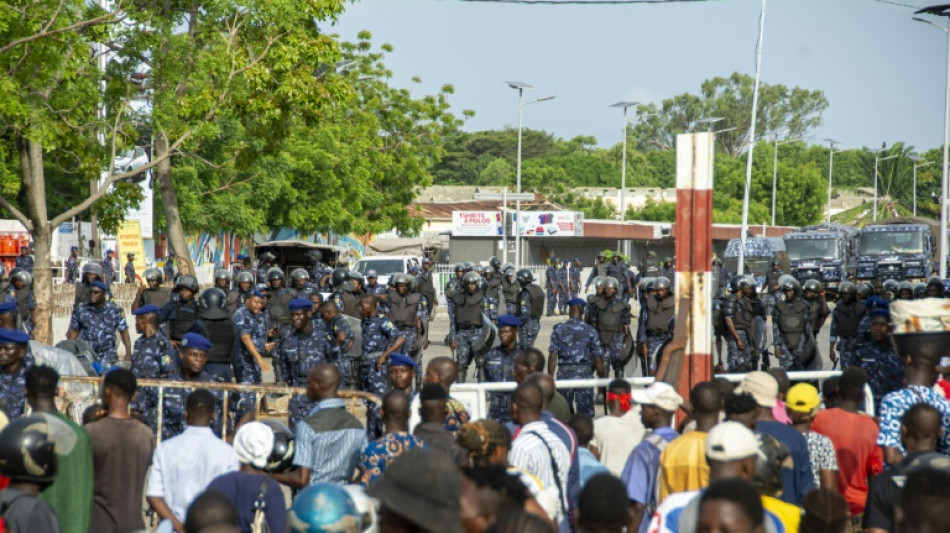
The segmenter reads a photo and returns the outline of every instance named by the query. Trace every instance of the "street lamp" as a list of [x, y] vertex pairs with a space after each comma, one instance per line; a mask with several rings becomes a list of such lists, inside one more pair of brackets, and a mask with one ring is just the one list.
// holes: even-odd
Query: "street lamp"
[[516, 176], [516, 184], [517, 190], [515, 224], [515, 264], [520, 267], [522, 262], [520, 230], [521, 182], [522, 158], [522, 117], [524, 105], [527, 105], [553, 99], [555, 96], [548, 96], [529, 102], [525, 104], [523, 100], [523, 93], [524, 89], [533, 89], [533, 86], [520, 82], [504, 82], [511, 88], [518, 90], [519, 100], [518, 125], [517, 159]]
[[[874, 179], [874, 186], [873, 205], [872, 222], [875, 222], [877, 218], [878, 183], [878, 166], [879, 162], [899, 157], [900, 153], [882, 158], [880, 156], [880, 151], [875, 154]], [[882, 147], [882, 151], [885, 149], [886, 145]]]
[[609, 106], [622, 109], [623, 124], [622, 135], [623, 133], [622, 150], [621, 184], [620, 195], [620, 221], [622, 224], [625, 220], [625, 185], [626, 163], [627, 141], [627, 108], [640, 104], [637, 102], [621, 101]]
[[844, 150], [835, 150], [834, 148], [836, 144], [840, 144], [840, 142], [834, 139], [828, 138], [824, 138], [823, 140], [829, 143], [829, 161], [828, 186], [827, 224], [831, 224], [831, 213], [832, 191], [833, 154], [842, 152]]
[[[945, 96], [944, 131], [941, 199], [940, 206], [941, 214], [940, 221], [939, 274], [942, 279], [947, 278], [947, 263], [945, 259], [947, 252], [948, 213], [947, 209], [948, 201], [948, 186], [950, 182], [948, 175], [948, 146], [950, 142], [950, 19], [948, 19], [948, 25], [946, 29], [918, 17], [914, 17], [915, 20], [933, 25], [947, 32], [947, 66]], [[919, 14], [925, 13], [932, 15], [950, 17], [950, 5], [935, 5], [920, 10], [914, 13]]]
[[771, 225], [776, 226], [776, 208], [777, 186], [777, 165], [778, 145], [781, 143], [792, 142], [799, 139], [791, 139], [779, 140], [778, 136], [782, 133], [786, 133], [787, 129], [781, 131], [773, 132], [773, 142], [774, 146], [773, 153], [773, 177], [772, 184], [771, 207]]
[[932, 161], [928, 161], [923, 163], [919, 163], [924, 159], [917, 155], [913, 154], [907, 157], [914, 162], [913, 169], [913, 216], [917, 217], [917, 168], [927, 166], [935, 163]]
[[717, 122], [724, 120], [724, 118], [720, 117], [710, 117], [708, 118], [700, 119], [695, 121], [694, 124], [705, 124], [707, 127], [707, 132], [711, 132], [712, 126]]
[[748, 216], [751, 184], [753, 156], [757, 115], [762, 53], [764, 37], [764, 28], [767, 0], [762, 0], [762, 5], [759, 22], [759, 32], [756, 50], [756, 61], [754, 85], [750, 125], [748, 137], [749, 143], [746, 165], [746, 179], [744, 189], [743, 204], [740, 235], [740, 248], [737, 269], [737, 275], [743, 275], [745, 268], [745, 247], [748, 230]]

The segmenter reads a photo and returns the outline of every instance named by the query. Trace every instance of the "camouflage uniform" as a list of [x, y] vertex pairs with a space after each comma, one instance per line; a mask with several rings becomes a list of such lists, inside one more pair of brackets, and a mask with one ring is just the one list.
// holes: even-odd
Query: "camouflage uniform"
[[21, 268], [32, 274], [34, 266], [34, 260], [32, 256], [28, 255], [20, 255], [15, 258], [15, 268]]
[[21, 321], [23, 331], [29, 334], [33, 331], [32, 315], [36, 305], [33, 291], [31, 286], [24, 285], [19, 289], [14, 289], [14, 293], [18, 310], [18, 314]]
[[11, 421], [23, 415], [24, 413], [26, 396], [25, 393], [25, 381], [27, 371], [34, 366], [35, 362], [34, 358], [27, 345], [27, 350], [22, 357], [20, 367], [16, 372], [9, 374], [0, 370], [0, 409], [6, 416]]
[[[608, 303], [601, 297], [593, 298], [589, 303], [590, 322], [597, 329], [606, 363], [616, 369], [620, 363], [625, 342], [625, 328], [629, 326], [631, 311], [629, 305], [617, 294], [612, 301]], [[615, 326], [602, 323], [601, 314], [614, 308], [619, 304], [624, 306], [620, 313], [619, 324]]]
[[[672, 338], [672, 330], [669, 324], [669, 318], [673, 316], [673, 311], [671, 306], [674, 297], [668, 296], [662, 300], [650, 295], [641, 309], [638, 325], [638, 343], [646, 343], [647, 349], [647, 356], [651, 374], [656, 372], [657, 360], [661, 354], [658, 353], [659, 348], [665, 343]], [[656, 313], [655, 317], [650, 313]]]
[[116, 329], [120, 332], [127, 331], [128, 328], [123, 310], [115, 304], [107, 303], [100, 308], [88, 303], [76, 307], [72, 314], [69, 329], [79, 332], [79, 338], [88, 342], [95, 355], [96, 361], [109, 365], [114, 364], [118, 358], [116, 347]]
[[136, 280], [135, 266], [133, 261], [128, 261], [124, 267], [125, 275], [125, 282], [130, 284], [134, 284]]
[[[481, 293], [477, 292], [473, 294], [458, 293], [447, 299], [450, 330], [448, 340], [456, 342], [455, 356], [460, 376], [465, 376], [475, 356], [475, 344], [481, 334], [482, 319], [480, 315], [486, 310], [487, 300]], [[478, 307], [477, 326], [474, 322], [474, 317], [469, 322], [458, 323], [459, 312], [456, 300]], [[464, 309], [471, 309], [469, 306]], [[466, 314], [471, 313], [469, 310]]]
[[860, 342], [855, 346], [852, 361], [854, 365], [863, 368], [867, 374], [867, 382], [874, 396], [875, 412], [877, 412], [881, 401], [886, 394], [902, 388], [906, 366], [904, 362], [896, 353], [889, 339], [885, 343], [881, 344], [872, 341]]
[[[325, 328], [312, 327], [310, 333], [306, 334], [291, 327], [289, 334], [284, 337], [276, 348], [276, 353], [283, 368], [283, 375], [288, 385], [298, 387], [306, 387], [308, 380], [308, 374], [311, 368], [328, 360], [328, 355], [332, 350], [326, 334]], [[296, 423], [307, 415], [315, 404], [308, 399], [306, 395], [294, 394], [291, 398], [288, 405], [289, 417], [289, 427], [295, 427]]]
[[854, 358], [857, 345], [859, 328], [861, 321], [866, 315], [866, 310], [862, 302], [856, 302], [846, 303], [840, 300], [833, 309], [830, 330], [830, 342], [835, 343], [835, 348], [840, 358], [842, 369], [857, 364]]
[[[172, 345], [163, 332], [157, 331], [150, 338], [143, 335], [134, 342], [131, 360], [131, 370], [136, 377], [142, 379], [150, 379], [167, 378], [178, 373], [179, 360]], [[132, 403], [132, 409], [141, 412], [145, 421], [155, 432], [157, 422], [156, 411], [158, 403], [157, 389], [153, 387], [143, 387], [136, 395], [135, 399]]]
[[567, 267], [562, 266], [561, 268], [557, 269], [557, 276], [556, 280], [558, 293], [557, 307], [560, 314], [567, 314], [567, 303], [570, 297], [570, 274]]
[[[322, 324], [321, 329], [324, 330], [330, 344], [329, 358], [337, 364], [341, 377], [340, 389], [357, 389], [359, 384], [358, 377], [358, 360], [350, 357], [343, 351], [346, 346], [354, 337], [352, 330], [342, 314], [338, 314], [329, 323], [318, 316], [314, 321]], [[341, 331], [345, 334], [345, 340], [342, 347], [338, 345], [337, 338]], [[361, 351], [361, 346], [355, 348]]]
[[[485, 382], [514, 382], [513, 367], [515, 359], [523, 350], [515, 344], [513, 351], [509, 352], [502, 346], [488, 351], [485, 360]], [[489, 417], [501, 423], [511, 422], [510, 405], [511, 392], [489, 392]]]
[[111, 286], [113, 282], [115, 273], [115, 266], [112, 260], [107, 258], [100, 261], [101, 266], [103, 271], [103, 282]]
[[[813, 345], [812, 327], [808, 319], [809, 306], [798, 297], [794, 302], [781, 302], [776, 304], [773, 314], [773, 340], [781, 368], [785, 370], [802, 370], [806, 368], [804, 364], [810, 352], [809, 345]], [[798, 338], [797, 342], [788, 342], [795, 339], [782, 332], [781, 324], [783, 319], [787, 319], [797, 324], [799, 320], [804, 323], [800, 327], [802, 332], [797, 334]]]
[[[518, 311], [517, 315], [522, 322], [518, 329], [518, 333], [519, 345], [524, 349], [533, 347], [539, 332], [540, 326], [539, 319], [532, 318], [532, 312], [533, 308], [532, 297], [527, 289], [522, 289], [519, 294], [518, 301]], [[552, 299], [548, 298], [548, 309], [552, 309], [551, 305]]]
[[[264, 357], [267, 338], [268, 313], [265, 309], [255, 315], [247, 307], [238, 310], [233, 316], [234, 330], [234, 347], [232, 353], [232, 364], [236, 382], [246, 384], [260, 384], [262, 380], [262, 371], [255, 358], [247, 350], [241, 340], [241, 335], [250, 335], [253, 344], [260, 355]], [[236, 419], [246, 412], [255, 408], [256, 404], [256, 392], [231, 393], [230, 403]]]
[[[548, 353], [557, 354], [557, 379], [588, 379], [593, 378], [596, 359], [602, 359], [604, 355], [597, 330], [577, 318], [571, 318], [567, 321], [553, 327]], [[578, 413], [593, 417], [594, 413], [593, 388], [588, 389], [560, 389], [559, 391], [565, 398], [573, 414]]]
[[381, 397], [385, 395], [388, 388], [388, 362], [383, 364], [381, 369], [376, 370], [376, 361], [389, 346], [401, 336], [391, 321], [383, 315], [363, 318], [361, 322], [362, 334], [362, 357], [359, 363], [360, 389]]
[[320, 292], [319, 287], [314, 283], [308, 280], [304, 286], [305, 287], [298, 287], [295, 283], [292, 288], [296, 293], [298, 298], [304, 298], [308, 299], [312, 295]]
[[80, 280], [79, 259], [75, 257], [71, 256], [66, 260], [66, 283], [75, 283]]
[[559, 277], [558, 270], [555, 265], [549, 265], [545, 272], [545, 293], [547, 306], [547, 316], [553, 316], [557, 301], [558, 285], [558, 279]]
[[163, 266], [163, 277], [165, 282], [170, 282], [174, 281], [176, 273], [175, 266], [173, 260], [166, 260]]
[[[165, 389], [162, 406], [162, 439], [166, 440], [183, 433], [186, 427], [185, 412], [186, 397], [195, 389], [181, 388], [176, 387]], [[210, 427], [216, 436], [222, 437], [223, 391], [211, 391], [216, 398], [215, 407], [215, 414]], [[196, 383], [195, 387], [200, 387], [199, 383], [219, 382], [220, 380], [205, 369], [194, 379], [186, 379], [182, 376], [180, 370], [168, 378], [177, 381], [188, 381]]]
[[569, 270], [569, 290], [570, 294], [569, 299], [577, 298], [581, 291], [581, 279], [582, 269], [581, 267], [572, 265]]
[[322, 262], [318, 262], [312, 267], [310, 272], [312, 281], [319, 287], [323, 289], [322, 281], [324, 277], [328, 276], [332, 273], [332, 269], [329, 266]]
[[744, 349], [740, 350], [736, 339], [732, 336], [727, 327], [723, 328], [727, 343], [728, 352], [727, 359], [727, 371], [734, 373], [743, 373], [756, 370], [758, 363], [758, 356], [757, 351], [753, 349], [753, 332], [755, 327], [754, 312], [753, 306], [749, 299], [735, 295], [730, 295], [725, 298], [722, 308], [724, 320], [731, 320], [738, 335], [744, 345]]
[[[380, 295], [384, 295], [388, 296], [389, 291], [389, 287], [379, 284], [371, 285], [367, 284], [365, 288], [365, 293], [378, 296]], [[388, 314], [390, 306], [388, 300], [385, 300], [377, 298], [377, 311], [382, 314]]]

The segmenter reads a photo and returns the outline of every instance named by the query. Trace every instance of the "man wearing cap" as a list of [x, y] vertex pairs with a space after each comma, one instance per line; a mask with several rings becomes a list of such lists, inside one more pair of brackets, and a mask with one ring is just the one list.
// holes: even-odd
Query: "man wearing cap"
[[377, 312], [377, 298], [372, 295], [362, 295], [359, 301], [359, 310], [362, 317], [361, 323], [362, 357], [359, 364], [360, 386], [361, 390], [380, 396], [384, 395], [387, 389], [387, 381], [388, 373], [387, 366], [390, 355], [401, 350], [405, 345], [405, 338], [388, 318]]
[[390, 355], [389, 361], [388, 376], [389, 390], [399, 390], [405, 393], [409, 399], [410, 403], [414, 402], [418, 394], [418, 391], [413, 390], [413, 376], [418, 365], [413, 359], [401, 352], [396, 352]]
[[826, 436], [812, 430], [812, 424], [817, 414], [821, 401], [817, 388], [807, 383], [798, 383], [789, 390], [787, 397], [786, 410], [792, 421], [794, 427], [804, 435], [807, 443], [813, 476], [817, 485], [821, 488], [829, 488], [837, 491], [838, 464], [835, 448], [831, 440]]
[[101, 281], [95, 281], [90, 284], [88, 293], [90, 302], [77, 306], [73, 311], [67, 333], [67, 340], [75, 340], [79, 338], [88, 342], [94, 353], [95, 362], [108, 367], [114, 365], [118, 359], [116, 348], [116, 331], [119, 331], [125, 350], [124, 360], [129, 360], [132, 353], [131, 344], [124, 312], [119, 306], [109, 304], [105, 298], [109, 287]]
[[104, 280], [106, 284], [111, 286], [114, 280], [116, 267], [114, 253], [112, 250], [107, 250], [105, 256], [100, 263], [103, 271]]
[[167, 257], [163, 266], [163, 274], [165, 280], [170, 282], [176, 280], [175, 256], [175, 252], [169, 252]]
[[[245, 299], [245, 306], [238, 310], [233, 317], [235, 342], [232, 353], [232, 362], [236, 383], [259, 384], [262, 380], [262, 372], [270, 371], [270, 366], [263, 358], [264, 354], [273, 350], [273, 343], [269, 343], [267, 327], [268, 320], [267, 311], [263, 309], [264, 303], [264, 296], [258, 291], [254, 290], [248, 293]], [[239, 418], [243, 412], [254, 408], [256, 395], [252, 393], [240, 393], [239, 395], [231, 394], [232, 401], [238, 402], [239, 412], [234, 414]]]
[[736, 390], [737, 394], [748, 393], [756, 400], [755, 428], [757, 432], [772, 436], [787, 447], [791, 453], [791, 468], [783, 467], [781, 476], [784, 487], [781, 500], [799, 507], [805, 494], [816, 487], [816, 482], [812, 472], [807, 443], [803, 435], [795, 429], [775, 420], [772, 410], [776, 404], [778, 393], [778, 382], [768, 372], [754, 371], [747, 374]]
[[79, 250], [77, 246], [72, 246], [70, 249], [70, 255], [67, 259], [66, 264], [66, 283], [71, 284], [79, 281], [80, 275], [78, 254]]
[[463, 533], [460, 513], [461, 491], [462, 482], [459, 470], [448, 457], [430, 451], [415, 449], [395, 459], [380, 480], [367, 489], [366, 494], [380, 503], [379, 524], [380, 531], [420, 531], [444, 533]]
[[[137, 379], [167, 379], [178, 373], [179, 356], [165, 334], [158, 328], [158, 307], [151, 304], [140, 307], [133, 312], [136, 332], [141, 336], [135, 341], [131, 362], [131, 370]], [[142, 415], [146, 424], [155, 430], [157, 422], [156, 416], [158, 403], [157, 390], [153, 387], [146, 387], [138, 393], [132, 403], [132, 409]]]
[[[514, 382], [514, 361], [522, 351], [518, 342], [518, 329], [522, 321], [515, 315], [501, 315], [498, 320], [498, 328], [500, 345], [486, 353], [484, 374], [485, 382]], [[510, 422], [510, 392], [489, 392], [489, 417], [502, 423]]]
[[28, 334], [18, 330], [6, 329], [0, 329], [0, 410], [10, 421], [23, 415], [26, 397], [24, 393], [26, 382], [27, 371], [34, 366], [35, 362], [32, 354], [28, 353], [27, 349], [30, 338]]
[[645, 389], [635, 389], [632, 396], [634, 401], [641, 406], [641, 420], [645, 428], [653, 431], [641, 443], [634, 448], [626, 462], [621, 478], [627, 489], [627, 494], [631, 507], [631, 524], [636, 524], [638, 533], [646, 533], [651, 518], [658, 503], [656, 499], [658, 492], [660, 456], [670, 441], [677, 437], [678, 433], [671, 426], [674, 414], [684, 401], [673, 387], [664, 382], [656, 382]]
[[[177, 381], [196, 382], [200, 383], [219, 382], [217, 378], [205, 369], [208, 351], [211, 347], [211, 342], [201, 335], [196, 333], [188, 333], [183, 336], [180, 347], [181, 364], [179, 370], [171, 379]], [[170, 388], [165, 390], [163, 405], [162, 439], [168, 439], [182, 433], [185, 429], [185, 402], [190, 390], [182, 388]], [[223, 433], [222, 414], [223, 392], [216, 391], [212, 393], [216, 397], [214, 416], [211, 424], [212, 430], [219, 438]]]
[[365, 487], [372, 485], [384, 474], [389, 463], [402, 454], [416, 448], [423, 448], [424, 444], [409, 432], [408, 424], [410, 399], [402, 390], [395, 389], [387, 393], [383, 399], [381, 410], [384, 432], [383, 436], [367, 444], [362, 453], [360, 464], [360, 484]]
[[[580, 297], [568, 301], [570, 317], [566, 322], [554, 326], [550, 339], [548, 365], [548, 373], [553, 377], [557, 369], [557, 379], [588, 379], [593, 378], [595, 367], [599, 377], [606, 377], [603, 351], [597, 330], [582, 321], [585, 303]], [[572, 413], [578, 413], [593, 417], [594, 413], [593, 388], [587, 389], [564, 389], [560, 391], [567, 401]]]
[[[306, 386], [310, 369], [323, 362], [328, 362], [328, 356], [332, 349], [325, 333], [314, 326], [310, 301], [301, 297], [289, 301], [291, 328], [290, 333], [282, 337], [275, 350], [275, 356], [283, 368], [282, 374], [288, 386], [299, 387]], [[305, 395], [294, 394], [288, 403], [289, 425], [293, 427], [312, 410], [313, 405]]]
[[904, 375], [906, 370], [906, 363], [896, 354], [891, 341], [891, 331], [889, 306], [879, 306], [869, 312], [870, 322], [869, 337], [859, 339], [854, 348], [851, 364], [862, 368], [867, 373], [867, 380], [872, 392], [876, 411], [879, 407], [882, 399], [889, 393], [902, 388]]
[[136, 276], [134, 260], [134, 254], [130, 253], [127, 256], [127, 262], [124, 267], [125, 279], [125, 284], [134, 284], [136, 281]]

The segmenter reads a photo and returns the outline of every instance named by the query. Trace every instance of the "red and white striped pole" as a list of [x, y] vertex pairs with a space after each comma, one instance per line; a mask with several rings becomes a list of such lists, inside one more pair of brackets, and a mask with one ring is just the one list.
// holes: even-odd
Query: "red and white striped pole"
[[675, 284], [676, 314], [674, 340], [685, 346], [682, 350], [675, 350], [669, 358], [666, 370], [661, 379], [675, 386], [684, 398], [688, 398], [689, 392], [694, 385], [712, 378], [712, 347], [713, 333], [711, 320], [712, 286], [711, 264], [712, 252], [714, 133], [696, 133], [677, 135], [676, 172], [677, 200], [674, 236], [676, 256], [676, 277]]

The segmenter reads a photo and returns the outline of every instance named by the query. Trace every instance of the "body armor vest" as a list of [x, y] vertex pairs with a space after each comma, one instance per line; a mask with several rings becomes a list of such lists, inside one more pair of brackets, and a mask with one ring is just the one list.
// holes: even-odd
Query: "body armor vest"
[[669, 297], [659, 300], [654, 296], [648, 298], [646, 305], [648, 313], [646, 327], [648, 331], [652, 331], [669, 332], [669, 324], [674, 315], [675, 309], [675, 303], [673, 299]]
[[654, 260], [649, 260], [645, 263], [644, 268], [643, 277], [658, 277], [660, 274], [660, 265]]
[[458, 292], [451, 297], [455, 306], [455, 320], [457, 326], [472, 327], [481, 327], [482, 323], [482, 307], [483, 295], [478, 292], [471, 295], [462, 292]]
[[851, 338], [857, 337], [859, 325], [865, 314], [865, 308], [863, 303], [859, 302], [854, 302], [847, 304], [842, 302], [837, 305], [834, 311], [836, 318], [836, 324], [837, 332], [840, 337]]
[[614, 300], [610, 302], [600, 296], [593, 304], [597, 309], [597, 328], [602, 344], [609, 345], [616, 333], [622, 332], [623, 327], [622, 320], [624, 311], [626, 306], [623, 302]]
[[779, 315], [778, 325], [780, 330], [785, 337], [787, 345], [790, 349], [794, 349], [799, 343], [803, 334], [805, 333], [807, 316], [809, 311], [807, 304], [800, 299], [797, 299], [793, 302], [780, 302], [775, 305]]
[[426, 297], [427, 301], [427, 308], [431, 311], [436, 295], [436, 290], [433, 282], [431, 273], [423, 273], [418, 276], [418, 292]]
[[594, 267], [597, 276], [606, 277], [608, 276], [608, 267], [607, 263], [597, 263]]
[[530, 319], [539, 319], [543, 316], [545, 299], [545, 294], [542, 288], [538, 285], [532, 283], [522, 290], [527, 290], [531, 297], [532, 303]]
[[419, 303], [421, 299], [421, 294], [408, 294], [404, 297], [395, 292], [390, 294], [390, 318], [395, 325], [401, 328], [414, 327], [417, 316]]
[[501, 282], [502, 286], [502, 290], [504, 297], [506, 303], [513, 303], [517, 302], [519, 292], [519, 286], [517, 282], [509, 282], [506, 280]]
[[197, 319], [197, 306], [195, 302], [186, 304], [180, 303], [176, 303], [176, 318], [170, 322], [169, 331], [169, 337], [173, 340], [180, 341], [183, 335], [189, 331], [193, 326]]
[[171, 297], [171, 289], [166, 287], [159, 286], [157, 289], [153, 290], [149, 289], [145, 289], [142, 293], [141, 299], [144, 301], [143, 305], [147, 305], [152, 304], [161, 307], [168, 303]]
[[215, 363], [229, 363], [231, 360], [231, 355], [234, 339], [234, 329], [232, 319], [213, 320], [203, 319], [204, 324], [208, 335], [208, 340], [212, 343], [212, 347], [207, 351], [207, 361]]
[[17, 308], [17, 310], [20, 320], [26, 320], [30, 318], [29, 297], [31, 291], [30, 287], [24, 285], [24, 286], [19, 289], [15, 289], [15, 293]]
[[269, 311], [271, 325], [285, 325], [290, 323], [290, 315], [289, 304], [290, 300], [294, 299], [296, 295], [293, 290], [284, 290], [281, 294], [271, 299], [267, 308]]
[[754, 311], [752, 303], [747, 298], [736, 298], [734, 313], [732, 317], [733, 324], [736, 330], [744, 330], [749, 333], [753, 332]]
[[340, 293], [343, 304], [343, 313], [354, 318], [360, 318], [358, 307], [358, 298], [351, 292], [343, 289]]

